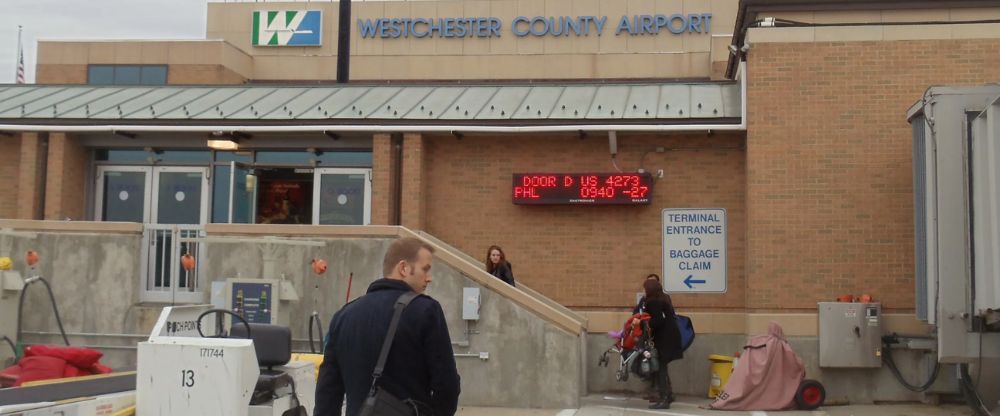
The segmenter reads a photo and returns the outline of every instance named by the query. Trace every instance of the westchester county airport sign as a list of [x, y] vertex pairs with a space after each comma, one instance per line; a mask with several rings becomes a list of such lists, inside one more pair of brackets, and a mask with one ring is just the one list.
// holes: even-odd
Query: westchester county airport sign
[[727, 222], [725, 209], [664, 209], [662, 213], [663, 235], [663, 269], [662, 280], [665, 291], [673, 293], [724, 293], [727, 289]]
[[518, 16], [508, 23], [497, 17], [398, 18], [357, 19], [357, 27], [362, 38], [487, 38], [502, 37], [505, 32], [518, 37], [602, 36], [607, 34], [640, 36], [645, 35], [696, 33], [710, 34], [712, 13], [672, 14], [605, 16]]

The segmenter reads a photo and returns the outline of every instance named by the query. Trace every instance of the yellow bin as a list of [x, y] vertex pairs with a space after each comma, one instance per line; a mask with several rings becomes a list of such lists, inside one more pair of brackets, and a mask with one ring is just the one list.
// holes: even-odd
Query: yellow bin
[[712, 354], [707, 356], [711, 363], [710, 370], [711, 374], [708, 395], [709, 398], [715, 398], [724, 388], [729, 379], [733, 369], [733, 363], [736, 357]]
[[322, 363], [324, 358], [324, 354], [297, 353], [293, 353], [290, 361], [304, 361], [311, 362], [314, 366], [314, 375], [318, 381], [318, 374], [319, 368]]

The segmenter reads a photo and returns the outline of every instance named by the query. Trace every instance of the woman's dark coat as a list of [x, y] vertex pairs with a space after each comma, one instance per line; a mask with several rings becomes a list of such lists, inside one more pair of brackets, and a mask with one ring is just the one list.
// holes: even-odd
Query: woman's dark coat
[[658, 352], [661, 362], [668, 362], [683, 358], [683, 353], [680, 334], [675, 315], [672, 305], [661, 299], [651, 299], [645, 301], [645, 311], [651, 315], [650, 326], [652, 332], [654, 344]]
[[504, 261], [504, 262], [496, 266], [491, 273], [494, 276], [502, 280], [508, 284], [512, 286], [516, 286], [512, 273], [512, 265], [508, 262]]

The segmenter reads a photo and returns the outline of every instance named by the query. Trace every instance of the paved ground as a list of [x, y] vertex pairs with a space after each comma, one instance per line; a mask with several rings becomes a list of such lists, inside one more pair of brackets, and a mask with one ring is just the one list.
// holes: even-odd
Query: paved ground
[[516, 409], [504, 408], [460, 407], [458, 416], [657, 416], [765, 416], [770, 415], [793, 416], [971, 416], [973, 412], [963, 405], [950, 405], [934, 406], [918, 404], [892, 404], [870, 405], [830, 406], [811, 411], [755, 412], [731, 411], [714, 411], [700, 408], [709, 404], [711, 399], [686, 396], [680, 396], [669, 410], [651, 410], [647, 408], [648, 402], [639, 398], [611, 395], [593, 395], [581, 399], [581, 409]]

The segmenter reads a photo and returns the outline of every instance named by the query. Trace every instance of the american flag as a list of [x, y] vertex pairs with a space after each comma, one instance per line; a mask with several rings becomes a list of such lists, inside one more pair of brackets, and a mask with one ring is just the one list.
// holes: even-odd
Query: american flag
[[25, 82], [24, 62], [23, 55], [23, 50], [19, 50], [19, 54], [16, 71], [16, 84], [24, 84]]
[[16, 70], [16, 84], [24, 84], [25, 82], [24, 63], [22, 43], [21, 32], [21, 27], [19, 24], [18, 29], [18, 58]]

